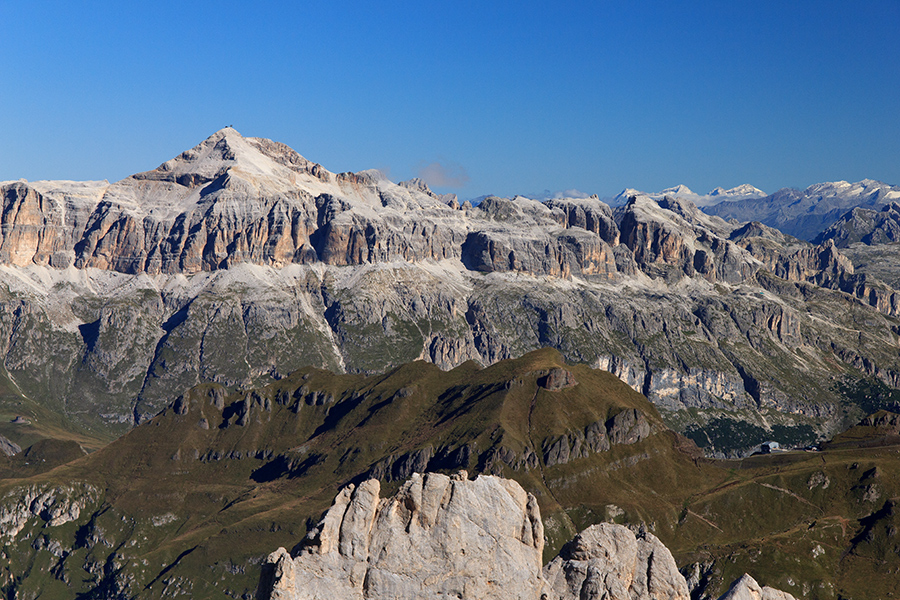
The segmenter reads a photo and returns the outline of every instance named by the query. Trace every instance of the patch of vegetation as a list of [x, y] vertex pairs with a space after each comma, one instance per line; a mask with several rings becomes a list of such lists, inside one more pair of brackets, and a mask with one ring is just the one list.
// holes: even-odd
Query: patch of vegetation
[[793, 447], [805, 445], [816, 441], [816, 433], [810, 425], [804, 424], [791, 426], [783, 425], [774, 425], [770, 431], [757, 425], [743, 421], [727, 418], [717, 418], [710, 421], [705, 425], [693, 425], [688, 427], [684, 434], [701, 448], [710, 448], [726, 452], [750, 448], [757, 446], [767, 441], [775, 441], [786, 447]]
[[811, 426], [804, 424], [794, 426], [776, 425], [772, 427], [771, 439], [786, 447], [795, 447], [807, 445], [816, 441], [817, 437], [815, 432]]
[[759, 444], [767, 440], [770, 434], [767, 430], [759, 426], [743, 421], [725, 418], [717, 418], [702, 426], [698, 425], [691, 426], [686, 429], [684, 435], [693, 441], [701, 448], [709, 448], [726, 451], [748, 448]]
[[893, 412], [900, 412], [900, 390], [888, 387], [884, 382], [875, 378], [860, 378], [858, 379], [844, 379], [836, 385], [837, 391], [851, 404], [857, 406], [867, 415], [883, 409]]

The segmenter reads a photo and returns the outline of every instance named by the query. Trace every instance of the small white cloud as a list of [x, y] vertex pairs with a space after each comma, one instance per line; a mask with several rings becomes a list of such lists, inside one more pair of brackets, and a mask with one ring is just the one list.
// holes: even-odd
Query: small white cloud
[[428, 163], [420, 163], [417, 173], [418, 177], [423, 180], [432, 188], [456, 188], [463, 187], [468, 183], [470, 179], [465, 168], [461, 165], [452, 161], [441, 160]]
[[578, 198], [585, 199], [590, 198], [590, 194], [573, 188], [561, 191], [554, 192], [554, 198]]
[[590, 194], [581, 191], [573, 188], [564, 190], [552, 191], [545, 189], [542, 193], [531, 195], [527, 195], [525, 196], [536, 200], [545, 200], [567, 198], [583, 199], [590, 198]]

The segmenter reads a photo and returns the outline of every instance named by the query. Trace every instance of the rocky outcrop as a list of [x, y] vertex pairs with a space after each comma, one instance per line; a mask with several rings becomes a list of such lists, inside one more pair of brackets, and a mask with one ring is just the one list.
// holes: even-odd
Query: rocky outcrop
[[690, 596], [686, 581], [679, 571], [670, 551], [652, 534], [643, 531], [637, 535], [622, 525], [603, 523], [588, 528], [563, 547], [559, 555], [544, 568], [544, 577], [560, 599], [597, 600], [608, 598], [635, 600], [654, 599], [689, 600]]
[[759, 223], [749, 223], [731, 232], [731, 239], [748, 251], [776, 276], [788, 281], [813, 283], [818, 286], [841, 291], [856, 297], [880, 312], [893, 316], [900, 315], [900, 293], [867, 273], [857, 273], [852, 260], [839, 250], [840, 239], [821, 236], [817, 237], [818, 245], [814, 246], [797, 240]]
[[713, 219], [701, 213], [695, 206], [667, 197], [660, 201], [654, 201], [647, 197], [634, 197], [617, 215], [622, 244], [628, 247], [633, 253], [635, 261], [649, 274], [665, 274], [660, 268], [671, 267], [689, 277], [701, 277], [710, 281], [739, 282], [751, 277], [759, 267], [759, 263], [747, 252], [724, 237], [731, 227], [723, 221]]
[[849, 259], [842, 255], [831, 241], [824, 242], [818, 246], [802, 245], [788, 250], [766, 246], [753, 245], [751, 240], [746, 243], [756, 257], [760, 260], [777, 276], [788, 281], [807, 281], [822, 285], [854, 273], [854, 268]]
[[791, 594], [766, 586], [761, 586], [750, 576], [745, 574], [735, 582], [727, 593], [721, 596], [719, 600], [796, 600]]
[[[581, 228], [596, 234], [605, 242], [611, 246], [618, 246], [620, 233], [615, 221], [613, 213], [609, 206], [599, 200], [595, 195], [588, 199], [557, 199], [549, 200], [544, 204], [553, 211], [554, 218], [558, 220], [559, 224], [567, 228]], [[561, 213], [561, 218], [557, 217]]]
[[[429, 446], [422, 449], [413, 451], [397, 456], [392, 455], [380, 461], [367, 473], [367, 477], [388, 481], [404, 480], [416, 473], [422, 473], [426, 471], [432, 460], [436, 458], [433, 447]], [[460, 468], [465, 469], [468, 465], [469, 456], [468, 447], [463, 445], [461, 452], [454, 453], [448, 452], [437, 458], [436, 462], [447, 462], [447, 469]]]
[[22, 448], [17, 444], [13, 442], [4, 436], [0, 435], [0, 453], [1, 453], [7, 456], [12, 456], [20, 452], [21, 452]]
[[18, 488], [6, 494], [0, 501], [0, 537], [10, 541], [15, 539], [29, 523], [37, 523], [47, 527], [56, 527], [78, 519], [82, 511], [92, 504], [96, 503], [100, 496], [100, 491], [90, 484], [83, 483], [60, 486], [38, 485]]
[[454, 478], [434, 473], [413, 476], [393, 498], [380, 499], [377, 479], [343, 489], [295, 558], [282, 548], [270, 555], [272, 600], [356, 598], [539, 598], [546, 585], [541, 575], [541, 555], [543, 548], [543, 528], [536, 500], [512, 481], [486, 476], [468, 482], [464, 473]]
[[538, 385], [550, 391], [556, 391], [577, 385], [577, 381], [572, 373], [565, 369], [559, 368], [555, 368], [550, 370], [547, 374], [538, 380]]
[[[637, 533], [621, 525], [603, 523], [589, 527], [564, 546], [556, 558], [541, 569], [544, 530], [536, 500], [514, 481], [491, 476], [481, 476], [470, 482], [463, 471], [452, 477], [433, 473], [413, 475], [392, 498], [381, 499], [379, 481], [371, 480], [341, 490], [330, 509], [293, 554], [281, 547], [268, 556], [259, 585], [264, 597], [273, 600], [325, 599], [428, 598], [547, 600], [690, 600], [690, 591], [669, 550], [656, 537], [641, 528]], [[791, 596], [769, 588], [760, 588], [752, 578], [744, 575], [722, 599], [794, 600]]]
[[866, 416], [858, 425], [869, 427], [873, 427], [885, 430], [895, 434], [900, 433], [900, 414], [887, 411], [879, 411], [871, 415]]
[[606, 422], [606, 427], [608, 436], [612, 445], [623, 444], [634, 444], [649, 436], [651, 432], [651, 428], [644, 415], [638, 409], [627, 409], [618, 413]]
[[582, 431], [578, 430], [556, 438], [549, 438], [543, 441], [543, 451], [544, 465], [548, 467], [564, 464], [576, 459], [583, 458], [595, 453], [607, 451], [614, 445], [625, 445], [638, 443], [652, 434], [652, 428], [643, 413], [636, 409], [625, 409], [604, 422], [596, 422], [589, 425]]
[[548, 237], [542, 234], [534, 239], [505, 231], [479, 231], [469, 234], [460, 248], [460, 258], [467, 269], [480, 272], [515, 272], [569, 278], [574, 275], [585, 276], [595, 276], [606, 279], [614, 279], [617, 270], [612, 249], [599, 237], [583, 231], [569, 230]]

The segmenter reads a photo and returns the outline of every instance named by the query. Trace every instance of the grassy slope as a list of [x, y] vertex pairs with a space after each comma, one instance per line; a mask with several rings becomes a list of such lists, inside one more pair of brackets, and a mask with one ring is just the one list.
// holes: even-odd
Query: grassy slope
[[[746, 571], [761, 581], [809, 598], [870, 597], [871, 589], [887, 595], [896, 593], [894, 579], [877, 574], [900, 566], [890, 535], [894, 516], [888, 499], [900, 494], [896, 447], [850, 448], [715, 463], [701, 458], [690, 443], [664, 428], [652, 404], [610, 374], [580, 366], [569, 367], [580, 385], [550, 393], [536, 382], [550, 368], [564, 365], [558, 353], [544, 349], [482, 370], [470, 362], [447, 373], [420, 361], [376, 377], [348, 376], [307, 368], [258, 392], [241, 426], [239, 404], [253, 393], [231, 395], [222, 411], [212, 403], [219, 386], [198, 386], [185, 400], [92, 455], [26, 479], [0, 481], [0, 495], [21, 493], [23, 486], [52, 486], [67, 482], [87, 482], [100, 492], [75, 522], [51, 528], [35, 517], [4, 550], [11, 563], [0, 571], [5, 593], [17, 588], [21, 596], [72, 597], [68, 587], [107, 594], [127, 583], [128, 593], [148, 597], [173, 596], [180, 592], [200, 597], [237, 596], [254, 591], [262, 558], [279, 546], [294, 547], [340, 489], [385, 459], [400, 458], [416, 450], [470, 447], [469, 471], [489, 468], [483, 457], [500, 447], [519, 457], [530, 447], [541, 457], [549, 442], [630, 408], [640, 409], [656, 432], [646, 439], [550, 467], [541, 458], [533, 469], [495, 462], [490, 470], [516, 479], [537, 496], [548, 528], [548, 557], [577, 530], [600, 520], [647, 524], [674, 552], [679, 563], [708, 562], [712, 590]], [[60, 557], [40, 548], [56, 539], [68, 553]], [[390, 480], [385, 494], [400, 484]]]

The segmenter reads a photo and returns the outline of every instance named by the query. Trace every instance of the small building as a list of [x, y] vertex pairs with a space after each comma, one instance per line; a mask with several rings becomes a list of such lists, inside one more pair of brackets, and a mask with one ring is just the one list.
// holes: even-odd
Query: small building
[[770, 453], [774, 451], [778, 451], [781, 449], [779, 443], [775, 441], [768, 441], [761, 444], [760, 449], [762, 453]]

